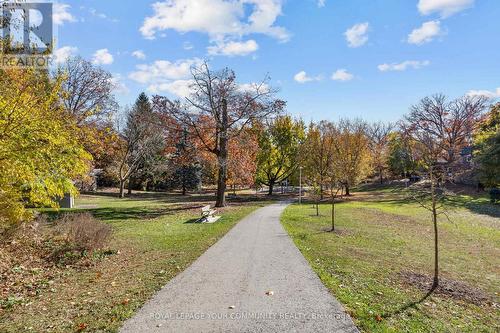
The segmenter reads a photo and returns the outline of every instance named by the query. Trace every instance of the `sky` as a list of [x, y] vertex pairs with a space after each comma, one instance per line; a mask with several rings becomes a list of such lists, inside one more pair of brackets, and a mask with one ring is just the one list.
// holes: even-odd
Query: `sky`
[[54, 20], [57, 25], [57, 48], [54, 61], [62, 63], [68, 56], [79, 54], [114, 74], [117, 98], [122, 105], [132, 104], [140, 92], [165, 95], [174, 98], [182, 98], [188, 91], [190, 67], [208, 59], [211, 69], [229, 67], [235, 71], [241, 84], [259, 82], [269, 74], [272, 86], [279, 89], [278, 97], [286, 101], [288, 112], [307, 121], [334, 120], [344, 117], [359, 117], [369, 121], [396, 121], [420, 98], [436, 93], [443, 93], [453, 98], [466, 94], [481, 94], [500, 99], [500, 0], [167, 0], [163, 1], [79, 0], [56, 2]]

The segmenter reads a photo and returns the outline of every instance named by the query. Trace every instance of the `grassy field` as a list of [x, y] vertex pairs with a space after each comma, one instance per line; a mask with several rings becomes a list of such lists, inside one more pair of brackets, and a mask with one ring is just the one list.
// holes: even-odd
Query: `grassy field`
[[439, 222], [441, 241], [440, 250], [441, 276], [448, 289], [419, 302], [425, 294], [425, 284], [433, 269], [433, 233], [429, 213], [388, 190], [358, 193], [351, 199], [336, 206], [338, 233], [328, 232], [331, 224], [330, 205], [326, 204], [320, 205], [320, 217], [316, 216], [316, 210], [309, 204], [289, 206], [282, 217], [282, 222], [294, 241], [328, 289], [343, 303], [360, 329], [367, 332], [496, 332], [500, 331], [498, 296], [500, 288], [500, 207], [489, 204], [486, 199], [474, 199], [470, 197], [460, 197], [449, 213], [450, 222], [444, 216]]
[[132, 316], [135, 311], [158, 290], [177, 274], [182, 271], [228, 231], [242, 218], [257, 208], [263, 206], [264, 202], [233, 202], [227, 207], [217, 213], [223, 217], [215, 224], [201, 224], [191, 223], [199, 217], [200, 208], [211, 201], [213, 197], [194, 196], [186, 198], [181, 196], [146, 194], [140, 194], [131, 198], [120, 200], [111, 196], [81, 196], [76, 202], [78, 209], [73, 211], [89, 211], [100, 220], [110, 224], [113, 229], [113, 237], [109, 247], [116, 253], [96, 261], [89, 267], [67, 267], [43, 278], [36, 278], [41, 270], [32, 266], [29, 271], [21, 265], [14, 268], [19, 275], [15, 280], [24, 285], [24, 289], [35, 290], [30, 297], [18, 298], [14, 306], [0, 308], [0, 332], [109, 332], [117, 331], [123, 321]]

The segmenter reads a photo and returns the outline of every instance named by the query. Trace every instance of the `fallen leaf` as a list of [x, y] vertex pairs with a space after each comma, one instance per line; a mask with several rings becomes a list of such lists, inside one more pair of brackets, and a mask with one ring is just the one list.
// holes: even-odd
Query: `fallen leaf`
[[270, 296], [274, 295], [274, 292], [272, 291], [268, 291], [267, 290], [266, 295]]
[[128, 304], [130, 300], [129, 299], [125, 299], [120, 303], [123, 305], [127, 305]]
[[235, 307], [236, 306], [233, 305], [229, 306], [229, 309], [235, 309]]
[[375, 319], [377, 320], [375, 321], [381, 322], [382, 321], [382, 317], [379, 315], [377, 315]]
[[78, 323], [77, 330], [79, 332], [80, 332], [86, 329], [88, 325], [85, 323], [80, 323], [79, 325]]

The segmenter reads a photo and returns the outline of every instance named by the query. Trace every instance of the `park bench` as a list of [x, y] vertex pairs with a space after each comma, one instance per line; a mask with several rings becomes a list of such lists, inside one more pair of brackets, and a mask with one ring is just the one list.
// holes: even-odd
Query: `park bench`
[[204, 223], [214, 223], [221, 218], [219, 217], [221, 216], [215, 216], [216, 210], [211, 208], [210, 204], [201, 208], [201, 217], [199, 220], [199, 222]]

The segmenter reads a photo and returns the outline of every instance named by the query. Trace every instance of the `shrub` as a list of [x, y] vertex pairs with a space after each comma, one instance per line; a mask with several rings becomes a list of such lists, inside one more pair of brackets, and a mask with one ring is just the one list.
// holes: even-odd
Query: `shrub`
[[110, 238], [113, 229], [108, 225], [97, 220], [89, 213], [77, 213], [75, 214], [64, 214], [56, 223], [56, 230], [66, 241], [73, 250], [82, 251], [93, 251], [103, 249], [107, 244]]

